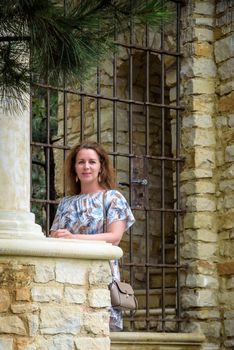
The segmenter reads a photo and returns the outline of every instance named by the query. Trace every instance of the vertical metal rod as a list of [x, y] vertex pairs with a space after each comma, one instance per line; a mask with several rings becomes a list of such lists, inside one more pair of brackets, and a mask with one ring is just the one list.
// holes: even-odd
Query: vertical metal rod
[[[177, 210], [176, 217], [176, 263], [178, 267], [180, 264], [180, 215]], [[181, 309], [180, 286], [180, 270], [177, 266], [177, 280], [176, 309], [176, 315], [178, 320], [181, 319]], [[180, 122], [180, 112], [177, 108], [176, 113], [176, 158], [179, 159], [180, 153], [180, 131], [181, 127]], [[179, 106], [180, 98], [180, 56], [178, 55], [176, 59], [176, 105]], [[180, 163], [177, 159], [176, 164], [176, 210], [180, 209], [180, 176], [179, 178], [180, 170]], [[180, 25], [181, 9], [181, 5], [177, 2], [177, 17], [176, 40], [176, 48], [177, 52], [180, 52]], [[177, 331], [181, 331], [181, 323], [177, 321]]]
[[82, 94], [83, 90], [83, 86], [81, 84], [80, 89], [81, 94], [80, 99], [80, 141], [83, 141], [84, 139], [84, 112], [85, 114], [84, 109], [84, 95]]
[[[46, 157], [46, 201], [47, 199], [46, 208], [46, 234], [48, 235], [50, 227], [50, 206], [49, 202], [50, 198], [50, 148], [46, 145], [46, 153], [45, 151]], [[51, 100], [50, 95], [50, 91], [47, 87], [46, 104], [46, 141], [48, 146], [49, 143], [50, 145], [50, 108]]]
[[[117, 63], [116, 52], [114, 52], [113, 59], [113, 148], [112, 148], [114, 153], [117, 152], [117, 102], [115, 99], [117, 96]], [[116, 155], [114, 155], [113, 160], [113, 165], [116, 170], [117, 167], [117, 159]], [[117, 39], [117, 36], [116, 31], [115, 29], [114, 37], [114, 41], [118, 40]]]
[[[146, 262], [146, 318], [146, 330], [148, 331], [150, 328], [150, 321], [148, 320], [150, 315], [149, 310], [150, 305], [149, 300], [150, 278], [150, 269], [147, 264], [150, 263], [150, 255], [149, 248], [150, 244], [149, 237], [149, 213], [148, 209], [149, 207], [148, 188], [148, 184], [145, 188], [145, 206], [146, 232], [145, 238]], [[149, 155], [149, 118], [150, 114], [149, 107], [148, 103], [150, 99], [150, 90], [149, 92], [150, 86], [150, 53], [147, 49], [146, 54], [146, 104], [145, 108], [146, 112], [146, 126], [145, 145], [146, 143], [145, 151], [146, 155]], [[146, 26], [145, 31], [145, 44], [147, 48], [149, 44], [148, 35], [148, 26]], [[149, 160], [145, 157], [144, 172], [148, 171], [148, 162]], [[148, 172], [147, 172], [144, 177], [148, 176]]]
[[[129, 53], [129, 70], [128, 74], [129, 84], [129, 100], [132, 101], [133, 95], [133, 50], [130, 46]], [[129, 154], [131, 155], [133, 152], [133, 141], [132, 114], [132, 103], [131, 101], [128, 105], [129, 111], [128, 115], [129, 117], [128, 129], [129, 133]], [[133, 171], [132, 166], [133, 168], [132, 161], [132, 157], [130, 157], [129, 160], [129, 185], [130, 183], [129, 190], [129, 203], [131, 207], [132, 199], [132, 192], [131, 179]], [[130, 245], [129, 258], [131, 264], [133, 261], [133, 239], [132, 230], [130, 227]], [[130, 26], [130, 45], [133, 44], [133, 25], [131, 21]], [[130, 283], [133, 284], [134, 275], [133, 272], [133, 268], [134, 267], [130, 266]], [[131, 328], [133, 328], [133, 322], [131, 322]]]
[[[68, 122], [67, 109], [68, 104], [67, 97], [67, 93], [65, 90], [66, 83], [66, 79], [64, 75], [64, 84], [63, 101], [63, 144], [64, 148], [63, 153], [63, 165], [65, 165], [66, 153], [65, 147], [67, 147], [67, 133], [68, 125], [67, 127]], [[66, 194], [66, 179], [65, 172], [64, 172], [63, 176], [64, 178], [64, 182], [63, 180], [64, 186], [64, 194]]]
[[[96, 101], [97, 107], [97, 142], [101, 142], [101, 107], [100, 98], [97, 98], [97, 103]], [[100, 69], [98, 65], [97, 70], [97, 95], [100, 96], [101, 92], [100, 75]]]
[[[160, 218], [161, 226], [161, 259], [162, 264], [165, 264], [165, 210], [164, 212], [165, 206], [165, 161], [163, 158], [161, 161], [161, 220]], [[165, 155], [165, 110], [162, 106], [161, 111], [161, 156], [164, 157]], [[164, 59], [164, 55], [162, 52], [161, 57], [161, 88], [160, 86], [161, 94], [161, 104], [165, 104], [165, 72]], [[162, 296], [161, 294], [162, 302], [162, 331], [165, 331], [165, 320], [164, 322], [165, 316], [165, 269], [163, 266], [162, 271]], [[161, 49], [164, 50], [164, 27], [162, 22], [161, 27], [162, 27], [161, 34]]]
[[[63, 140], [64, 149], [63, 152], [63, 166], [65, 170], [65, 166], [66, 153], [67, 153], [65, 149], [67, 146], [68, 141], [67, 140], [68, 121], [67, 110], [68, 102], [66, 88], [66, 76], [64, 73], [63, 78], [63, 85], [64, 89], [63, 96], [63, 114], [64, 118], [63, 125], [63, 133], [64, 131]], [[64, 194], [66, 194], [66, 181], [65, 171], [64, 171], [63, 175], [64, 181], [63, 180], [64, 188]], [[64, 15], [66, 15], [66, 0], [64, 0]]]
[[32, 111], [32, 85], [30, 88], [30, 120], [30, 152], [30, 200], [30, 212], [32, 209], [32, 190], [33, 186], [32, 179], [32, 147], [33, 149], [32, 142], [32, 131], [33, 133], [32, 126], [32, 120], [33, 116]]

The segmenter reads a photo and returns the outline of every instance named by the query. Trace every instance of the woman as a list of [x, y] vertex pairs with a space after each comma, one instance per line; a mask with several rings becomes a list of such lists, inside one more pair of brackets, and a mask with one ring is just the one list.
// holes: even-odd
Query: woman
[[[116, 245], [120, 242], [124, 232], [133, 224], [135, 220], [128, 204], [125, 198], [119, 191], [115, 190], [114, 172], [109, 160], [108, 155], [101, 145], [95, 142], [89, 141], [84, 142], [72, 148], [66, 160], [66, 177], [69, 196], [63, 198], [58, 207], [54, 221], [50, 233], [51, 237], [60, 238], [90, 240], [102, 240]], [[110, 325], [111, 330], [122, 330], [122, 316], [120, 310], [112, 309]], [[119, 279], [118, 261], [111, 261], [113, 278]], [[106, 225], [104, 225], [104, 218], [106, 215]]]

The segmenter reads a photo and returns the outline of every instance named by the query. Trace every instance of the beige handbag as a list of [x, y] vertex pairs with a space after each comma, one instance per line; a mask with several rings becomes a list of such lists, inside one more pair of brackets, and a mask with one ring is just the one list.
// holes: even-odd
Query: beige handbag
[[[109, 285], [110, 294], [111, 298], [111, 303], [112, 307], [122, 310], [126, 310], [137, 311], [138, 305], [137, 300], [134, 294], [134, 291], [132, 287], [129, 283], [122, 282], [115, 280], [113, 280]], [[104, 233], [106, 229], [107, 220], [106, 218], [105, 199], [105, 192], [104, 191], [103, 196], [103, 221], [104, 223], [103, 228]], [[112, 274], [113, 276], [113, 268], [111, 263], [110, 261], [110, 266]]]
[[134, 294], [134, 291], [131, 285], [128, 283], [117, 281], [113, 281], [109, 286], [110, 293], [111, 299], [111, 303], [112, 307], [123, 310], [129, 310], [136, 311], [138, 307], [137, 300]]

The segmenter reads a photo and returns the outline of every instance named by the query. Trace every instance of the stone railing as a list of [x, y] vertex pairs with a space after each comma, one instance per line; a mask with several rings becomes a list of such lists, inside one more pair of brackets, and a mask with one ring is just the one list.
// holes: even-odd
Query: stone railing
[[111, 278], [108, 260], [114, 258], [119, 258], [122, 253], [121, 249], [104, 242], [87, 242], [82, 241], [53, 239], [31, 240], [21, 240], [2, 239], [0, 246], [0, 349], [9, 350], [36, 350], [40, 349], [59, 350], [74, 350], [95, 349], [110, 350], [109, 325], [109, 317], [110, 297], [108, 287]]

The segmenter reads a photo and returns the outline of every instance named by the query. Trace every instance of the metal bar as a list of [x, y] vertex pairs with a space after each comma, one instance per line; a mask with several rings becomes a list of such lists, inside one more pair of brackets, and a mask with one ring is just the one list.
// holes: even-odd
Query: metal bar
[[[176, 239], [176, 264], [180, 266], [180, 216], [178, 211], [177, 211], [176, 216], [175, 228], [176, 232], [175, 231]], [[180, 162], [176, 161], [176, 210], [178, 210], [180, 210]], [[179, 320], [181, 317], [181, 308], [180, 285], [180, 270], [181, 269], [177, 268], [177, 284], [176, 303], [177, 307], [176, 308], [176, 316]], [[181, 58], [177, 57], [176, 66], [177, 64], [176, 73], [176, 104], [179, 104], [180, 98], [180, 59]], [[176, 158], [180, 153], [180, 116], [179, 111], [176, 111]], [[181, 9], [179, 4], [177, 4], [177, 17], [176, 40], [176, 44], [178, 50], [180, 47], [180, 23]], [[177, 325], [177, 331], [181, 331], [181, 325], [179, 322]]]
[[[150, 53], [148, 49], [146, 52], [146, 75], [145, 79], [146, 91], [146, 104], [145, 108], [146, 112], [146, 125], [145, 146], [146, 144], [145, 151], [145, 155], [149, 155], [149, 115], [150, 117], [149, 108], [150, 108], [148, 104], [150, 101]], [[149, 234], [150, 236], [149, 223], [149, 211], [146, 209], [149, 207], [149, 203], [148, 182], [145, 188], [145, 210], [146, 230], [145, 241], [146, 239], [145, 245], [146, 263], [148, 264], [150, 260], [150, 239]], [[149, 296], [150, 290], [150, 271], [147, 265], [146, 270], [146, 318], [150, 317], [149, 316], [150, 302]], [[147, 174], [143, 174], [145, 179], [148, 175], [148, 163], [149, 159], [145, 157], [144, 166], [145, 171], [147, 170]], [[148, 27], [146, 24], [145, 33], [145, 46], [148, 47]], [[150, 322], [146, 320], [146, 330], [149, 331], [150, 329]]]
[[153, 54], [165, 54], [171, 56], [178, 56], [183, 55], [179, 52], [174, 52], [168, 51], [164, 49], [152, 49], [152, 47], [136, 45], [137, 44], [127, 44], [123, 42], [113, 42], [118, 46], [123, 47], [129, 49], [134, 49], [140, 51], [148, 51]]
[[[133, 111], [132, 107], [132, 102], [133, 92], [133, 52], [132, 48], [130, 48], [129, 57], [128, 78], [128, 94], [129, 98], [128, 109], [129, 109], [128, 114], [128, 122], [129, 144], [129, 154], [133, 154], [133, 136], [132, 117], [133, 117], [132, 113]], [[132, 201], [132, 197], [133, 193], [132, 192], [131, 179], [133, 171], [132, 157], [129, 157], [129, 184], [130, 182], [129, 191], [129, 203], [131, 207]], [[130, 262], [132, 262], [134, 257], [133, 236], [132, 228], [130, 228], [129, 232], [130, 236], [129, 249], [129, 258]], [[134, 31], [133, 24], [131, 21], [130, 26], [130, 44], [134, 43], [133, 42], [133, 37]], [[134, 276], [134, 271], [133, 266], [130, 266], [130, 282], [133, 286]], [[133, 328], [134, 324], [132, 320], [131, 324], [131, 328], [133, 331]]]
[[145, 263], [124, 263], [123, 266], [129, 266], [144, 267], [165, 268], [163, 267], [168, 268], [185, 268], [189, 267], [185, 264], [181, 265], [180, 263], [180, 265], [174, 264], [169, 264], [165, 263], [165, 264], [160, 263], [156, 264], [148, 263], [149, 264]]
[[[97, 135], [97, 142], [101, 142], [101, 110], [101, 106], [100, 99], [97, 99], [96, 103], [97, 103]], [[97, 70], [97, 95], [100, 95], [101, 93], [100, 75], [100, 69], [98, 65]]]
[[[81, 99], [80, 104], [80, 141], [83, 141], [84, 139], [84, 112], [85, 114], [84, 109], [84, 96], [82, 93], [80, 96], [80, 101]], [[83, 86], [81, 84], [80, 90], [81, 88], [81, 92], [83, 90]]]
[[69, 89], [64, 90], [58, 87], [54, 87], [50, 85], [42, 84], [37, 83], [39, 84], [33, 84], [33, 85], [44, 88], [49, 88], [52, 90], [64, 92], [64, 91], [70, 94], [73, 94], [78, 95], [82, 97], [88, 97], [92, 98], [101, 99], [109, 101], [114, 101], [127, 104], [127, 105], [132, 104], [134, 104], [144, 106], [148, 105], [153, 107], [157, 107], [161, 108], [162, 107], [166, 109], [178, 110], [178, 109], [183, 111], [184, 107], [175, 105], [165, 104], [163, 105], [159, 103], [149, 102], [144, 102], [136, 100], [130, 99], [115, 98], [102, 95], [99, 95], [86, 92], [82, 90], [78, 91], [73, 90]]
[[[117, 166], [117, 122], [117, 100], [116, 102], [117, 94], [117, 63], [116, 52], [114, 52], [113, 57], [113, 148], [112, 146], [113, 152], [113, 156], [114, 154], [113, 161], [113, 165], [116, 170]], [[114, 35], [114, 39], [116, 39], [117, 34], [115, 29]]]
[[[161, 215], [160, 219], [161, 225], [161, 258], [162, 264], [165, 264], [165, 211], [161, 209]], [[162, 53], [160, 57], [161, 57], [161, 82], [160, 86], [161, 94], [161, 104], [164, 105], [165, 101], [165, 70], [164, 57], [164, 53]], [[164, 209], [165, 207], [165, 161], [163, 158], [161, 161], [161, 208]], [[161, 156], [164, 157], [165, 155], [165, 110], [162, 106], [161, 111]], [[162, 317], [165, 318], [165, 271], [163, 267], [161, 272], [162, 276], [161, 283], [162, 288], [161, 303], [162, 313]], [[163, 23], [161, 25], [161, 50], [163, 51], [164, 47], [164, 30]], [[162, 321], [162, 331], [165, 332], [165, 326], [166, 326], [164, 321]]]
[[[50, 198], [50, 148], [46, 147], [45, 153], [46, 163], [46, 196], [47, 202]], [[50, 103], [51, 105], [50, 98], [50, 91], [51, 90], [47, 89], [46, 94], [46, 136], [47, 144], [51, 143], [50, 142]], [[50, 228], [50, 203], [46, 202], [46, 234], [47, 236]]]

